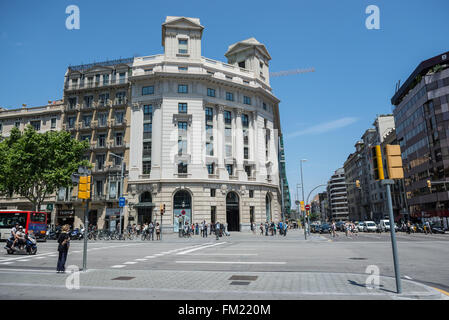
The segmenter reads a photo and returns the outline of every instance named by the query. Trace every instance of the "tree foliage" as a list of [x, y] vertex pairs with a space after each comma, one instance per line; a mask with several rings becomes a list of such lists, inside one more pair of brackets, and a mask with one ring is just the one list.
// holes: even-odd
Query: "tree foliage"
[[45, 198], [55, 192], [58, 188], [71, 186], [71, 175], [82, 165], [89, 166], [89, 162], [82, 158], [88, 147], [87, 141], [80, 141], [73, 139], [67, 131], [50, 131], [43, 133], [37, 133], [32, 126], [28, 126], [22, 134], [16, 127], [12, 129], [9, 137], [0, 142], [0, 192], [9, 196], [16, 194], [25, 197], [33, 204], [34, 210], [38, 209]]

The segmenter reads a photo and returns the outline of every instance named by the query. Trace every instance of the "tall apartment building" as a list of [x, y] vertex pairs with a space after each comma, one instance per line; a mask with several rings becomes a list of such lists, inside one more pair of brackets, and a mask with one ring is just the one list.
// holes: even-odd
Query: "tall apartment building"
[[[127, 186], [127, 168], [125, 167], [122, 193], [122, 180], [121, 176], [122, 162], [129, 163], [130, 131], [130, 113], [131, 91], [129, 79], [132, 71], [133, 58], [75, 66], [71, 66], [67, 69], [64, 86], [64, 105], [62, 129], [71, 132], [73, 138], [90, 141], [90, 148], [85, 155], [85, 159], [90, 161], [92, 165], [92, 191], [91, 206], [89, 214], [89, 223], [102, 228], [115, 228], [120, 212], [118, 201], [121, 194], [126, 194]], [[56, 201], [56, 222], [73, 224], [77, 226], [83, 223], [84, 207], [81, 200], [77, 199], [77, 187], [67, 189], [61, 188], [58, 193]]]
[[[132, 88], [131, 134], [129, 172], [129, 216], [137, 222], [161, 221], [164, 229], [176, 232], [183, 223], [210, 221], [226, 222], [230, 231], [249, 230], [251, 224], [281, 219], [282, 190], [288, 195], [288, 184], [284, 175], [282, 189], [280, 185], [279, 159], [282, 146], [280, 138], [279, 101], [273, 94], [269, 81], [269, 62], [271, 58], [265, 46], [253, 38], [238, 42], [230, 46], [225, 54], [227, 63], [206, 58], [201, 55], [201, 42], [204, 29], [198, 18], [168, 17], [162, 25], [162, 36], [163, 54], [135, 58], [132, 67], [132, 74], [129, 78]], [[165, 205], [166, 212], [161, 218], [159, 205]], [[289, 198], [284, 199], [288, 205]]]
[[[0, 139], [8, 137], [12, 128], [16, 126], [19, 130], [23, 131], [27, 125], [32, 125], [37, 132], [42, 133], [52, 130], [59, 131], [62, 127], [63, 103], [61, 99], [57, 101], [49, 101], [48, 105], [35, 107], [29, 107], [23, 106], [22, 108], [10, 109], [0, 108]], [[9, 209], [32, 210], [32, 205], [26, 198], [14, 195], [11, 197], [0, 197], [0, 209]], [[55, 208], [46, 205], [54, 204], [55, 200], [55, 195], [50, 195], [42, 204], [40, 210], [46, 211], [50, 213], [49, 218], [49, 223], [55, 220]]]
[[327, 189], [329, 207], [330, 213], [329, 220], [342, 221], [348, 220], [349, 215], [348, 206], [346, 184], [345, 177], [345, 173], [343, 168], [339, 168], [333, 174], [328, 182]]
[[[395, 127], [393, 115], [378, 115], [373, 124], [374, 128], [367, 129], [363, 135], [361, 140], [355, 144], [355, 152], [349, 155], [344, 165], [348, 194], [349, 218], [356, 221], [367, 220], [371, 220], [378, 221], [388, 215], [388, 210], [386, 193], [385, 188], [380, 182], [374, 179], [373, 170], [373, 162], [371, 148], [378, 144], [385, 148], [385, 144], [397, 144], [395, 137]], [[403, 181], [401, 180], [396, 182], [392, 188], [394, 197], [393, 205], [395, 214], [403, 213], [404, 206], [404, 200], [401, 196]], [[360, 180], [360, 188], [356, 188], [355, 181]]]
[[433, 184], [431, 191], [427, 186], [427, 180], [436, 181], [449, 181], [449, 51], [420, 63], [391, 99], [396, 125], [396, 133], [401, 149], [405, 173], [405, 187], [410, 213], [412, 219], [431, 218], [435, 220], [443, 219], [447, 225], [449, 214], [449, 195], [446, 184]]

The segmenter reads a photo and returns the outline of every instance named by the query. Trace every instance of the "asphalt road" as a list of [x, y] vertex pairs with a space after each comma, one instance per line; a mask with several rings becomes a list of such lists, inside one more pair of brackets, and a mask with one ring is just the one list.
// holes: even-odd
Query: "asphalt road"
[[[187, 271], [220, 272], [242, 273], [247, 272], [268, 272], [279, 273], [300, 272], [345, 273], [364, 274], [368, 266], [373, 265], [378, 267], [382, 276], [394, 276], [391, 245], [389, 233], [377, 234], [360, 233], [348, 238], [342, 232], [335, 239], [329, 235], [312, 235], [306, 242], [301, 230], [291, 230], [286, 237], [276, 236], [265, 236], [249, 233], [232, 233], [230, 237], [224, 237], [217, 241], [212, 237], [203, 238], [196, 236], [188, 239], [180, 238], [175, 235], [164, 235], [164, 241], [95, 241], [89, 242], [87, 269], [104, 270], [120, 270], [129, 274], [146, 271], [157, 272], [171, 271], [174, 273]], [[428, 235], [420, 234], [408, 235], [400, 233], [397, 235], [401, 274], [403, 278], [413, 280], [449, 292], [449, 234], [441, 235]], [[57, 260], [57, 245], [55, 241], [49, 241], [45, 243], [38, 243], [38, 252], [36, 256], [27, 256], [7, 255], [4, 250], [0, 256], [0, 278], [10, 280], [12, 276], [20, 282], [23, 271], [38, 271], [55, 272]], [[83, 241], [72, 241], [66, 266], [74, 265], [81, 268], [83, 255]]]

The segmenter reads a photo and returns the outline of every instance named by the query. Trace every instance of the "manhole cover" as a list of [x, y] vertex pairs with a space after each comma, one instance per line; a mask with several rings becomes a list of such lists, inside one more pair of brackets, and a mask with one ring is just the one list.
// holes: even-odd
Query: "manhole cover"
[[136, 277], [121, 276], [122, 277], [118, 277], [111, 280], [130, 280], [135, 278]]
[[350, 258], [348, 259], [355, 260], [367, 260], [367, 258], [366, 258], [352, 257], [354, 258]]
[[231, 285], [249, 285], [250, 283], [249, 281], [243, 282], [245, 281], [234, 281], [229, 284]]
[[232, 276], [227, 280], [239, 280], [254, 281], [259, 277], [257, 276], [252, 276], [238, 275], [234, 275]]

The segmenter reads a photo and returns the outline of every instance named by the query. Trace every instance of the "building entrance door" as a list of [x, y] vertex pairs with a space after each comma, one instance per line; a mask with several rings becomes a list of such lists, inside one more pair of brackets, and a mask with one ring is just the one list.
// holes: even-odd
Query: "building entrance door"
[[240, 227], [239, 206], [239, 200], [238, 195], [234, 192], [229, 192], [226, 198], [226, 218], [228, 226], [228, 231], [240, 231]]

